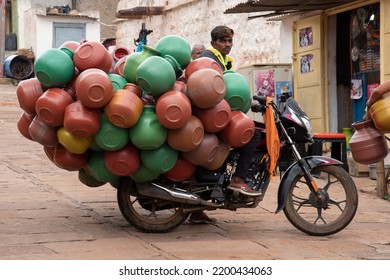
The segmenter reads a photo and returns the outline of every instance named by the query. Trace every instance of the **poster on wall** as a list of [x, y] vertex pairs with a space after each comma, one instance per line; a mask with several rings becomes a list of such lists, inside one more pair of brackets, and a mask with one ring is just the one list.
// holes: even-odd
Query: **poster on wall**
[[300, 29], [299, 32], [299, 47], [305, 47], [309, 46], [313, 44], [313, 34], [312, 27], [305, 27], [307, 28]]
[[274, 70], [256, 70], [255, 73], [255, 89], [256, 95], [261, 96], [270, 97], [274, 98], [275, 96], [274, 72]]
[[368, 100], [371, 96], [375, 88], [376, 88], [381, 84], [377, 83], [372, 83], [374, 84], [368, 84], [367, 87], [367, 98]]
[[313, 70], [312, 64], [313, 58], [313, 54], [309, 54], [301, 56], [300, 61], [300, 70], [302, 74], [312, 72]]
[[352, 79], [351, 81], [350, 98], [353, 99], [359, 99], [361, 98], [363, 94], [362, 81], [361, 79]]
[[278, 99], [278, 97], [283, 94], [288, 93], [289, 93], [289, 96], [292, 96], [292, 82], [290, 81], [276, 81], [275, 84], [276, 91], [275, 89], [276, 97], [277, 101]]

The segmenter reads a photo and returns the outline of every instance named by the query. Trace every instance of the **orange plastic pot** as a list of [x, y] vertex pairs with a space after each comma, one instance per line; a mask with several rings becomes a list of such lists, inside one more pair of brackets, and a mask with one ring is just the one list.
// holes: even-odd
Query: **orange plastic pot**
[[29, 114], [23, 111], [19, 118], [17, 123], [17, 127], [20, 133], [26, 138], [30, 140], [33, 140], [29, 132], [29, 127], [35, 116], [34, 114]]
[[183, 152], [182, 154], [185, 159], [196, 165], [202, 165], [210, 164], [215, 158], [218, 152], [218, 137], [214, 134], [209, 133], [205, 133], [203, 138], [201, 142], [194, 150], [187, 152]]
[[177, 129], [183, 127], [189, 120], [192, 114], [191, 103], [186, 95], [179, 91], [170, 90], [159, 97], [156, 104], [156, 111], [157, 117], [160, 123], [165, 127], [169, 129]]
[[178, 160], [177, 160], [175, 165], [167, 172], [163, 174], [163, 176], [170, 180], [175, 182], [179, 182], [184, 181], [190, 178], [195, 173], [196, 169], [197, 166], [194, 164], [185, 159], [181, 156], [179, 156]]
[[200, 69], [192, 74], [188, 79], [186, 89], [186, 93], [192, 104], [200, 108], [210, 108], [218, 104], [225, 96], [226, 90], [226, 86], [222, 75], [217, 71], [213, 69]]
[[196, 117], [192, 115], [187, 123], [182, 127], [178, 129], [168, 130], [167, 143], [173, 148], [177, 150], [182, 152], [186, 152], [191, 151], [197, 148], [200, 144], [204, 136], [204, 128], [202, 122]]
[[135, 94], [128, 90], [123, 89], [119, 89], [114, 91], [113, 96], [109, 102], [104, 108], [104, 112], [108, 120], [113, 124], [119, 127], [124, 128], [129, 128], [135, 125], [140, 117], [143, 110], [143, 104], [141, 98]]
[[101, 70], [96, 68], [91, 68], [93, 69], [88, 69], [80, 73], [75, 82], [75, 87], [77, 95], [77, 99], [84, 105], [91, 108], [100, 108], [106, 105], [110, 100], [113, 94], [113, 88], [112, 83], [107, 73]]
[[100, 120], [101, 114], [99, 109], [90, 108], [85, 106], [79, 101], [75, 101], [67, 106], [65, 110], [64, 116], [63, 127], [70, 133], [78, 137], [83, 137], [85, 138], [93, 136], [98, 132], [100, 125]]
[[36, 102], [36, 112], [39, 117], [48, 124], [52, 126], [62, 126], [63, 124], [65, 111], [67, 106], [73, 102], [73, 98], [64, 90], [59, 88], [50, 88], [40, 96]]
[[185, 70], [185, 79], [188, 80], [192, 73], [193, 73], [201, 69], [209, 68], [215, 70], [221, 74], [222, 76], [223, 72], [222, 69], [216, 61], [208, 57], [200, 57], [190, 62], [187, 66]]
[[235, 148], [240, 147], [248, 143], [253, 136], [255, 131], [255, 127], [254, 123], [252, 119], [242, 112], [235, 110], [237, 111], [232, 111], [232, 115], [231, 119], [229, 123], [219, 134], [225, 142]]
[[139, 157], [139, 153], [138, 149], [134, 146], [130, 144], [119, 150], [115, 151], [104, 151], [104, 160], [107, 167], [110, 172], [116, 175], [121, 176], [128, 176], [132, 174], [138, 170], [141, 166], [141, 162]]
[[76, 154], [72, 153], [69, 151], [64, 147], [60, 145], [59, 145], [55, 147], [53, 157], [53, 162], [59, 167], [66, 170], [71, 171], [76, 171], [86, 166], [88, 162], [88, 153]]
[[57, 127], [54, 127], [49, 125], [45, 122], [38, 116], [35, 116], [31, 123], [29, 127], [29, 133], [32, 139], [37, 142], [44, 146], [50, 147], [54, 147], [58, 144], [57, 133]]
[[35, 107], [36, 102], [41, 95], [43, 94], [44, 90], [42, 86], [42, 85], [37, 78], [31, 78], [26, 80], [22, 80], [18, 85], [16, 91], [16, 93], [20, 108], [24, 110], [26, 113], [31, 114], [36, 114]]
[[104, 46], [104, 45], [99, 42], [93, 41], [83, 41], [77, 48], [74, 53], [73, 59], [75, 67], [79, 70], [82, 71], [92, 68], [97, 68], [107, 73], [109, 72], [113, 65], [114, 60], [112, 56]]
[[231, 119], [231, 115], [232, 115], [230, 107], [227, 101], [223, 99], [216, 105], [210, 108], [206, 109], [194, 108], [193, 113], [196, 116], [202, 121], [205, 131], [214, 133], [223, 130], [229, 123]]

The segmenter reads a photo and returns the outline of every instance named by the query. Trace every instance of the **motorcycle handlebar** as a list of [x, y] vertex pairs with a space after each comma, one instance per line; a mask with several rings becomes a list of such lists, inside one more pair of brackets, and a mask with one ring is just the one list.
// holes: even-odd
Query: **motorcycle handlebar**
[[259, 102], [258, 104], [252, 104], [251, 109], [251, 111], [257, 113], [259, 112], [264, 113], [266, 109], [266, 97], [262, 96], [255, 96], [257, 95], [253, 96], [253, 100], [255, 100]]
[[264, 96], [259, 96], [255, 95], [254, 94], [253, 99], [257, 101], [262, 105], [266, 105], [266, 97]]

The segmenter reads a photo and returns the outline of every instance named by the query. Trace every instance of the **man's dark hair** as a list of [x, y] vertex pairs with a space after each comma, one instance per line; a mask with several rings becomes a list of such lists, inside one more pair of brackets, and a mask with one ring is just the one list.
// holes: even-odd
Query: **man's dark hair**
[[211, 40], [213, 41], [217, 41], [218, 39], [231, 38], [233, 37], [234, 33], [233, 29], [230, 28], [226, 26], [218, 26], [214, 28], [213, 28], [211, 32]]

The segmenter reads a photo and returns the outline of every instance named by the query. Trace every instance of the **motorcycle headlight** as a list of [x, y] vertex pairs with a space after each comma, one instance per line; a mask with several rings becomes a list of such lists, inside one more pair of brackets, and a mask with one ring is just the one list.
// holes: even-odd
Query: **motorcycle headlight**
[[312, 125], [309, 119], [305, 118], [302, 118], [303, 123], [305, 126], [307, 130], [307, 133], [310, 138], [313, 138], [314, 133], [313, 130]]

